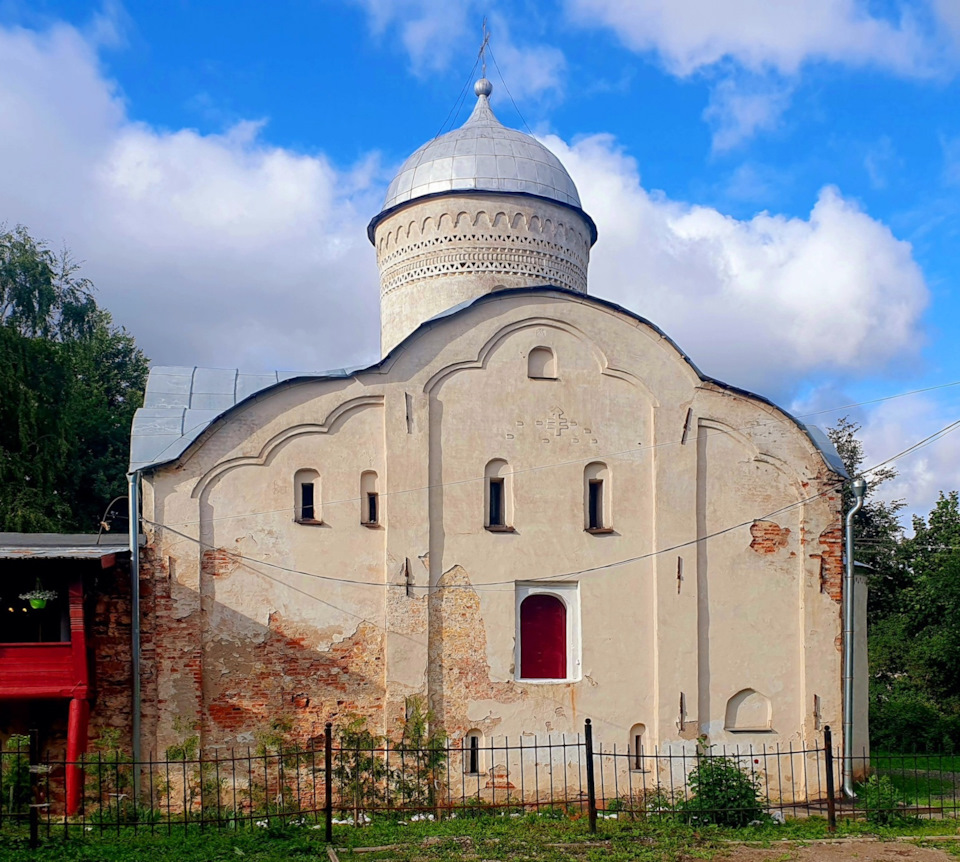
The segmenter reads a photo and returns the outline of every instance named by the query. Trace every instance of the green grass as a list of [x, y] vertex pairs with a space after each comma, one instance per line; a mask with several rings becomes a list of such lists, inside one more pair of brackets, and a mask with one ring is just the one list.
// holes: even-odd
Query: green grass
[[878, 752], [871, 755], [871, 765], [878, 775], [888, 777], [907, 806], [943, 808], [957, 810], [960, 805], [960, 756], [949, 755], [907, 755]]
[[916, 769], [937, 772], [960, 772], [960, 755], [915, 754], [917, 755], [887, 752], [871, 752], [870, 762], [873, 767], [881, 769], [894, 769], [900, 771], [912, 770]]
[[[494, 815], [453, 821], [411, 823], [405, 826], [383, 818], [359, 829], [347, 826], [335, 826], [335, 844], [341, 862], [416, 862], [462, 862], [466, 858], [534, 862], [592, 862], [596, 860], [651, 862], [680, 858], [710, 859], [729, 847], [729, 841], [751, 841], [767, 845], [785, 839], [801, 842], [830, 837], [825, 820], [818, 818], [791, 821], [781, 826], [771, 824], [735, 830], [712, 827], [696, 828], [673, 821], [601, 820], [597, 836], [590, 835], [586, 818], [554, 820], [531, 816], [515, 818]], [[0, 835], [0, 860], [7, 862], [212, 862], [296, 862], [301, 859], [327, 859], [322, 829], [276, 825], [269, 828], [206, 830], [193, 827], [189, 833], [125, 835], [86, 833], [81, 840], [44, 839], [39, 851], [29, 851], [24, 831]], [[885, 828], [871, 827], [862, 822], [842, 821], [836, 834], [843, 836], [878, 836], [885, 838], [907, 835], [919, 840], [957, 832], [956, 821], [930, 821]], [[354, 854], [350, 849], [358, 847], [389, 847], [376, 853]]]

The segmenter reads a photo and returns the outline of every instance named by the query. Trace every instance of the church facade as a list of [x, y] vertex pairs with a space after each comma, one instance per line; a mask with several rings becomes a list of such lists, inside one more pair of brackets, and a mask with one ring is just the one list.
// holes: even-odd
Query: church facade
[[[527, 738], [578, 732], [588, 716], [601, 740], [621, 746], [756, 745], [813, 743], [826, 724], [841, 729], [841, 464], [827, 439], [763, 398], [710, 379], [653, 323], [587, 292], [587, 267], [597, 233], [564, 166], [535, 139], [501, 126], [489, 107], [490, 82], [479, 81], [475, 112], [462, 128], [427, 143], [405, 163], [368, 231], [380, 266], [382, 359], [370, 367], [313, 375], [254, 374], [203, 368], [154, 368], [133, 431], [132, 468], [141, 478], [144, 521], [142, 751], [161, 752], [195, 729], [206, 749], [251, 743], [278, 719], [298, 739], [317, 738], [325, 723], [362, 715], [377, 734], [395, 735], [412, 699], [421, 699], [452, 738]], [[865, 716], [865, 665], [860, 664], [857, 695]]]

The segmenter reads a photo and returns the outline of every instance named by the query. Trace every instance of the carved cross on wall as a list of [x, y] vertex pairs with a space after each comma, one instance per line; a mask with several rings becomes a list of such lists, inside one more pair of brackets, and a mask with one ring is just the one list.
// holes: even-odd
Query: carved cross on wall
[[550, 417], [546, 421], [546, 426], [547, 430], [554, 431], [556, 436], [561, 437], [564, 430], [569, 430], [571, 426], [564, 414], [564, 411], [558, 407], [554, 407], [551, 411]]

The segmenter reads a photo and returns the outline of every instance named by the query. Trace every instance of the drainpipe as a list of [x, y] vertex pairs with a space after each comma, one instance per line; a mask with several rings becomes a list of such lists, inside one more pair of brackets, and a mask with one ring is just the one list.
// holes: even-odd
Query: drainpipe
[[850, 485], [856, 501], [846, 516], [846, 565], [843, 584], [843, 743], [844, 750], [843, 763], [843, 793], [848, 798], [855, 798], [853, 771], [854, 695], [854, 561], [853, 518], [862, 508], [867, 487], [866, 480], [857, 477]]
[[[140, 727], [141, 721], [140, 636], [139, 535], [139, 471], [128, 473], [129, 490], [128, 494], [129, 510], [129, 541], [131, 560], [131, 614], [132, 698], [132, 755], [134, 763], [138, 764], [141, 760]], [[136, 783], [134, 788], [139, 789]]]

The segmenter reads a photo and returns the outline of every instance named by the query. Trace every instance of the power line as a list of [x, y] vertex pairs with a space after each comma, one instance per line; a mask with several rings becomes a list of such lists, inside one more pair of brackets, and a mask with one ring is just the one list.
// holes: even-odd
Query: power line
[[[512, 470], [511, 475], [520, 475], [537, 471], [641, 454], [657, 449], [696, 441], [703, 437], [726, 432], [714, 430], [708, 430], [683, 439], [666, 441], [645, 446], [638, 443], [638, 448], [607, 453], [594, 453], [585, 457]], [[825, 414], [956, 386], [960, 386], [960, 380], [934, 386], [902, 392], [865, 401], [793, 416], [788, 414], [782, 418], [759, 419], [733, 429], [743, 431], [767, 425], [781, 424], [812, 416]], [[413, 493], [420, 493], [434, 489], [484, 481], [485, 476], [474, 476], [463, 479], [383, 492], [378, 496], [382, 499]], [[295, 511], [294, 505], [275, 509], [225, 515], [206, 519], [207, 523], [267, 515], [288, 513]], [[357, 496], [332, 500], [321, 500], [320, 507], [359, 502], [364, 498]], [[199, 524], [199, 520], [172, 522], [178, 526], [189, 526]], [[871, 469], [875, 470], [884, 465], [882, 463]]]
[[[698, 544], [778, 515], [837, 491], [845, 483], [841, 480], [830, 484], [818, 493], [794, 502], [765, 514], [690, 540], [633, 557], [579, 570], [542, 576], [528, 579], [532, 582], [549, 582], [555, 579], [568, 578], [592, 574], [652, 558]], [[360, 581], [306, 572], [264, 560], [258, 560], [236, 552], [228, 552], [232, 558], [315, 579], [358, 586], [388, 587], [392, 585], [381, 582]], [[946, 435], [960, 426], [959, 419], [863, 472], [868, 474], [883, 466], [908, 455]], [[488, 581], [478, 585], [410, 585], [415, 589], [432, 590], [462, 587], [479, 591], [498, 586], [515, 584], [516, 578], [502, 581]], [[168, 526], [142, 517], [142, 521], [156, 528], [167, 531], [196, 544], [203, 550], [220, 550], [217, 546], [211, 545]]]

